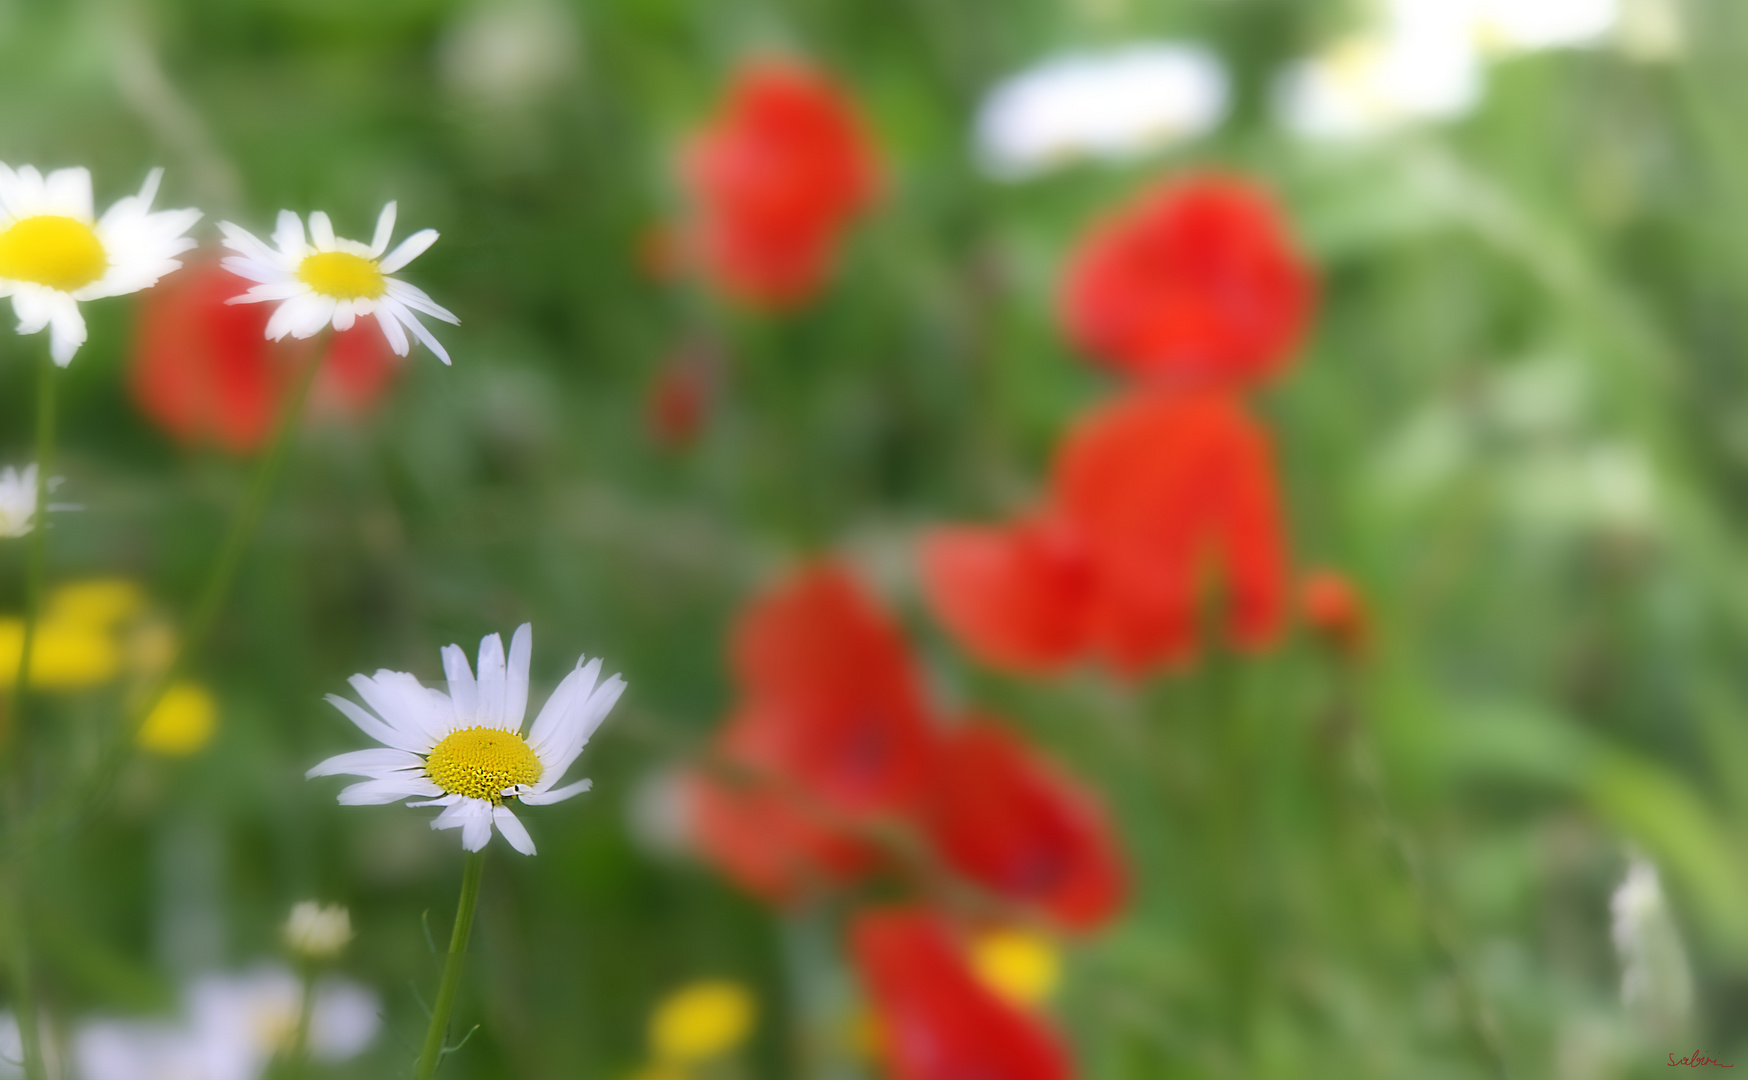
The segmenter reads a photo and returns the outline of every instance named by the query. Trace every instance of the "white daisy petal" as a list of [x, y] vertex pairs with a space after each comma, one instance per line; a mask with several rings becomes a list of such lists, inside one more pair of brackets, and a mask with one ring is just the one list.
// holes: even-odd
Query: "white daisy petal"
[[52, 171], [44, 181], [45, 211], [70, 217], [83, 222], [91, 222], [94, 216], [91, 174], [83, 166]]
[[380, 805], [413, 797], [427, 797], [441, 794], [441, 789], [428, 778], [417, 776], [396, 776], [369, 780], [348, 786], [339, 793], [338, 800], [341, 805]]
[[446, 350], [428, 330], [419, 321], [415, 315], [392, 297], [384, 301], [384, 310], [391, 313], [446, 365], [452, 362]]
[[292, 211], [282, 209], [278, 216], [272, 239], [282, 255], [300, 259], [307, 253], [302, 219]]
[[335, 249], [335, 236], [329, 216], [325, 212], [317, 210], [309, 214], [309, 229], [312, 246], [318, 251], [330, 251]]
[[58, 366], [66, 367], [87, 338], [86, 324], [76, 301], [68, 294], [55, 292], [50, 294], [51, 357]]
[[391, 199], [384, 207], [379, 217], [370, 249], [372, 257], [380, 259], [386, 250], [392, 237], [397, 211], [397, 202]]
[[429, 752], [423, 740], [397, 730], [370, 714], [353, 702], [337, 695], [326, 695], [326, 700], [338, 709], [368, 736], [385, 746], [416, 753]]
[[389, 254], [380, 261], [379, 268], [384, 274], [391, 274], [405, 267], [435, 243], [439, 236], [435, 229], [423, 229], [406, 238]]
[[493, 808], [492, 821], [499, 831], [513, 848], [524, 855], [532, 856], [536, 854], [536, 848], [526, 828], [508, 808], [500, 805]]
[[459, 325], [460, 321], [453, 313], [437, 304], [422, 290], [407, 283], [390, 279], [387, 283], [387, 294], [413, 310], [425, 313], [453, 325]]
[[510, 648], [506, 674], [507, 678], [504, 711], [507, 729], [518, 732], [522, 730], [529, 690], [529, 674], [532, 644], [531, 623], [522, 623], [514, 633]]
[[466, 655], [458, 645], [452, 644], [443, 648], [442, 655], [449, 688], [449, 695], [453, 703], [457, 722], [471, 725], [479, 714], [479, 695]]
[[376, 316], [377, 322], [390, 346], [397, 356], [406, 357], [410, 352], [411, 344], [400, 322], [387, 312], [379, 310]]
[[505, 728], [506, 668], [505, 656], [501, 637], [494, 633], [482, 639], [478, 657], [477, 676], [479, 721], [484, 725]]
[[541, 792], [533, 792], [519, 796], [521, 802], [530, 805], [548, 805], [560, 802], [591, 790], [593, 780], [583, 779], [563, 787]]
[[542, 757], [544, 768], [542, 789], [549, 787], [560, 779], [579, 755], [624, 691], [626, 683], [616, 674], [603, 682], [573, 714], [564, 730], [567, 737], [562, 746], [550, 759]]
[[580, 665], [566, 677], [555, 690], [537, 717], [528, 735], [529, 745], [544, 758], [555, 734], [564, 722], [574, 700], [582, 700], [592, 692], [602, 667], [602, 659], [596, 658], [585, 666]]
[[306, 772], [306, 778], [333, 775], [353, 775], [377, 778], [392, 772], [424, 769], [423, 760], [415, 754], [401, 750], [385, 748], [372, 748], [340, 754], [325, 760]]

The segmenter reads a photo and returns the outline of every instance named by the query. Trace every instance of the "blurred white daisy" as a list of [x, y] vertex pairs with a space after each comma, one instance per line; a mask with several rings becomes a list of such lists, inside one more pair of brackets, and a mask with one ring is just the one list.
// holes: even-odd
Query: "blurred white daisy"
[[45, 177], [31, 165], [13, 169], [0, 162], [0, 297], [11, 296], [20, 334], [34, 334], [50, 328], [51, 355], [57, 364], [66, 367], [88, 335], [79, 302], [138, 292], [180, 266], [177, 256], [197, 245], [184, 234], [202, 217], [198, 209], [150, 210], [163, 170], [151, 170], [138, 194], [117, 200], [100, 219], [95, 217], [90, 173], [84, 167], [55, 170]]
[[[187, 991], [183, 1018], [176, 1021], [96, 1021], [79, 1026], [71, 1047], [76, 1074], [84, 1080], [254, 1080], [265, 1076], [274, 1058], [293, 1049], [303, 992], [301, 980], [284, 968], [269, 965], [238, 975], [213, 975], [196, 980]], [[369, 1047], [380, 1027], [381, 1003], [376, 993], [348, 981], [330, 977], [315, 983], [306, 1048], [313, 1061], [332, 1064], [353, 1058]]]
[[1103, 52], [1062, 56], [1006, 80], [990, 91], [977, 117], [977, 149], [987, 169], [999, 177], [1020, 178], [1082, 156], [1116, 159], [1130, 158], [1205, 133], [1219, 124], [1227, 110], [1228, 88], [1224, 69], [1214, 53], [1193, 45], [1149, 42]]
[[348, 909], [342, 905], [323, 905], [313, 899], [295, 904], [282, 933], [288, 949], [309, 960], [330, 960], [337, 957], [354, 936]]
[[481, 641], [477, 682], [462, 650], [454, 644], [442, 650], [449, 693], [425, 687], [412, 674], [381, 670], [373, 677], [356, 675], [349, 681], [371, 711], [335, 694], [327, 699], [382, 747], [337, 755], [310, 769], [307, 776], [347, 775], [367, 777], [339, 793], [341, 805], [383, 804], [409, 798], [422, 799], [407, 805], [445, 807], [431, 825], [435, 829], [461, 828], [464, 849], [477, 852], [489, 842], [494, 824], [515, 850], [532, 856], [536, 849], [527, 831], [504, 802], [514, 799], [533, 806], [555, 803], [589, 790], [589, 779], [555, 788], [625, 688], [618, 674], [600, 682], [601, 659], [579, 664], [558, 686], [525, 736], [521, 733], [529, 690], [531, 627], [525, 623], [514, 633], [507, 664], [500, 636], [494, 633]]
[[230, 222], [219, 223], [227, 247], [238, 254], [223, 259], [225, 268], [257, 284], [231, 303], [279, 302], [265, 329], [269, 339], [308, 338], [330, 325], [336, 330], [349, 329], [358, 318], [374, 315], [394, 351], [404, 357], [410, 352], [408, 329], [447, 365], [451, 357], [417, 317], [415, 311], [455, 325], [460, 320], [417, 287], [392, 277], [430, 247], [440, 235], [433, 228], [415, 232], [389, 252], [397, 205], [391, 201], [383, 209], [370, 245], [335, 236], [328, 214], [320, 211], [310, 213], [307, 242], [302, 218], [288, 210], [280, 213], [271, 248], [248, 231]]
[[[20, 469], [10, 466], [0, 469], [0, 538], [14, 538], [26, 535], [34, 529], [37, 509], [37, 466], [33, 463]], [[79, 509], [76, 504], [50, 503], [46, 509], [51, 512]], [[51, 477], [48, 485], [51, 491], [59, 487], [62, 477]]]

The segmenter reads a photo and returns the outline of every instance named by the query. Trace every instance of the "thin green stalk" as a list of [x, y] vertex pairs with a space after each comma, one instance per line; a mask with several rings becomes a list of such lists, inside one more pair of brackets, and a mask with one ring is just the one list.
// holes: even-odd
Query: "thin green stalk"
[[437, 997], [432, 1010], [430, 1024], [416, 1068], [416, 1080], [430, 1080], [435, 1074], [443, 1053], [449, 1017], [459, 988], [463, 961], [480, 890], [485, 853], [483, 849], [466, 855], [462, 887], [449, 948]]
[[[25, 712], [28, 676], [33, 655], [46, 573], [46, 519], [55, 435], [55, 395], [58, 367], [47, 352], [40, 360], [36, 409], [36, 498], [27, 556], [24, 622], [19, 662], [9, 697], [7, 716], [10, 738], [7, 750], [12, 768], [12, 791], [9, 801], [14, 831], [21, 827], [30, 802], [30, 770]], [[13, 935], [12, 948], [13, 982], [25, 1080], [46, 1080], [47, 1072], [42, 1053], [30, 943], [28, 890], [32, 878], [22, 852], [9, 865], [14, 881], [11, 911]]]
[[297, 1023], [291, 1045], [286, 1055], [285, 1076], [298, 1078], [305, 1076], [307, 1072], [309, 1035], [315, 997], [316, 972], [313, 964], [306, 962], [299, 965], [302, 988]]
[[28, 926], [26, 868], [16, 861], [10, 868], [17, 875], [10, 909], [12, 936], [11, 947], [12, 977], [15, 1000], [16, 1019], [19, 1025], [22, 1063], [25, 1080], [46, 1080], [47, 1072], [40, 1042], [40, 1021], [36, 1006], [35, 985]]
[[27, 552], [22, 642], [17, 671], [9, 695], [7, 714], [10, 742], [8, 750], [17, 771], [15, 783], [25, 780], [25, 732], [23, 720], [28, 673], [33, 655], [46, 573], [46, 519], [55, 435], [55, 394], [58, 369], [49, 355], [44, 353], [39, 369], [36, 408], [35, 505]]

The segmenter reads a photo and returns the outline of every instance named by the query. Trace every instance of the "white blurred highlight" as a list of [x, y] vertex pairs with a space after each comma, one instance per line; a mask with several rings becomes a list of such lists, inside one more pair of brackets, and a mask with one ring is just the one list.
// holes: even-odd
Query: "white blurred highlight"
[[1161, 42], [1130, 45], [1105, 52], [1064, 55], [1003, 81], [988, 94], [977, 115], [977, 155], [987, 171], [998, 177], [1017, 180], [1079, 158], [1127, 159], [1204, 134], [1217, 126], [1227, 112], [1228, 86], [1224, 67], [1210, 51], [1193, 45]]
[[1633, 855], [1626, 876], [1611, 897], [1612, 937], [1622, 966], [1621, 995], [1623, 1008], [1650, 1036], [1672, 1038], [1685, 1034], [1693, 1008], [1693, 989], [1690, 969], [1681, 938], [1666, 900], [1656, 868], [1643, 856]]

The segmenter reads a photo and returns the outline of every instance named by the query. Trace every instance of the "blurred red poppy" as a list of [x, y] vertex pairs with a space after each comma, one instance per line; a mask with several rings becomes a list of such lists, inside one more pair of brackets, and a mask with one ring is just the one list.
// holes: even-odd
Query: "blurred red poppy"
[[1233, 395], [1208, 392], [1184, 395], [1154, 391], [1134, 394], [1093, 412], [1070, 432], [1057, 459], [1047, 527], [1033, 523], [1006, 530], [942, 530], [925, 539], [921, 552], [928, 599], [940, 619], [973, 654], [993, 664], [1037, 674], [1093, 652], [1118, 671], [1129, 675], [1189, 660], [1195, 652], [1200, 601], [1211, 580], [1223, 585], [1231, 641], [1240, 648], [1261, 648], [1277, 637], [1289, 607], [1287, 553], [1268, 435]]
[[1058, 457], [1052, 492], [1064, 515], [1080, 529], [1098, 580], [1091, 630], [1095, 645], [1115, 669], [1128, 673], [1187, 661], [1195, 651], [1198, 609], [1204, 589], [1217, 574], [1222, 581], [1230, 640], [1239, 648], [1256, 649], [1271, 643], [1283, 628], [1289, 605], [1287, 548], [1268, 434], [1233, 395], [1214, 393], [1178, 395], [1154, 392], [1131, 395], [1095, 411], [1071, 431]]
[[[257, 449], [270, 434], [279, 404], [297, 364], [316, 343], [307, 342], [274, 343], [265, 339], [266, 305], [228, 305], [248, 284], [214, 263], [187, 267], [146, 293], [132, 355], [129, 379], [132, 395], [141, 412], [181, 443], [212, 443], [237, 455]], [[312, 392], [312, 411], [356, 414], [368, 409], [386, 390], [398, 368], [394, 354], [375, 326], [361, 326], [327, 337], [328, 351]]]
[[999, 724], [979, 717], [947, 735], [937, 756], [937, 770], [926, 825], [938, 850], [951, 867], [998, 895], [1038, 907], [1069, 928], [1090, 930], [1108, 920], [1119, 908], [1125, 891], [1125, 875], [1110, 824], [1092, 794], [1031, 752], [1017, 736]]
[[995, 666], [1028, 671], [1047, 671], [1078, 658], [1087, 646], [1094, 578], [1085, 546], [1071, 524], [1056, 518], [1037, 516], [1008, 526], [940, 528], [929, 533], [922, 543], [920, 558], [924, 589], [939, 618], [974, 655]]
[[1310, 313], [1314, 288], [1311, 274], [1290, 239], [1270, 197], [1247, 181], [1223, 175], [1199, 175], [1159, 184], [1094, 228], [1071, 261], [1061, 297], [1066, 328], [1076, 344], [1099, 360], [1130, 375], [1176, 386], [1230, 386], [1258, 381], [1280, 369], [1298, 345]]
[[1350, 657], [1361, 655], [1369, 647], [1370, 625], [1364, 602], [1350, 579], [1335, 570], [1321, 569], [1306, 574], [1300, 585], [1300, 607], [1306, 622], [1321, 638], [1341, 653]]
[[854, 961], [874, 1006], [881, 1053], [896, 1080], [1065, 1080], [1071, 1074], [1068, 1061], [1056, 1038], [1041, 1022], [997, 996], [974, 975], [961, 948], [937, 917], [920, 909], [901, 908], [862, 913], [851, 922], [850, 941]]
[[846, 94], [823, 74], [791, 61], [766, 60], [749, 65], [738, 74], [723, 109], [687, 149], [684, 176], [696, 207], [696, 246], [705, 271], [727, 292], [751, 303], [781, 307], [803, 301], [819, 288], [830, 268], [840, 230], [872, 198], [877, 181], [873, 151]]
[[747, 768], [750, 774], [739, 779], [697, 772], [686, 779], [687, 814], [692, 838], [700, 852], [740, 887], [772, 904], [787, 904], [860, 877], [875, 865], [878, 853], [861, 840], [828, 822], [818, 807], [810, 807], [779, 778], [759, 770], [768, 753], [759, 744], [773, 729], [745, 713], [726, 726], [718, 739], [717, 750], [729, 766]]
[[915, 806], [931, 771], [934, 738], [920, 680], [899, 630], [843, 568], [824, 562], [806, 569], [757, 603], [740, 619], [731, 644], [732, 662], [746, 701], [745, 723], [758, 729], [756, 762], [788, 777], [830, 809], [852, 815], [902, 812]]

